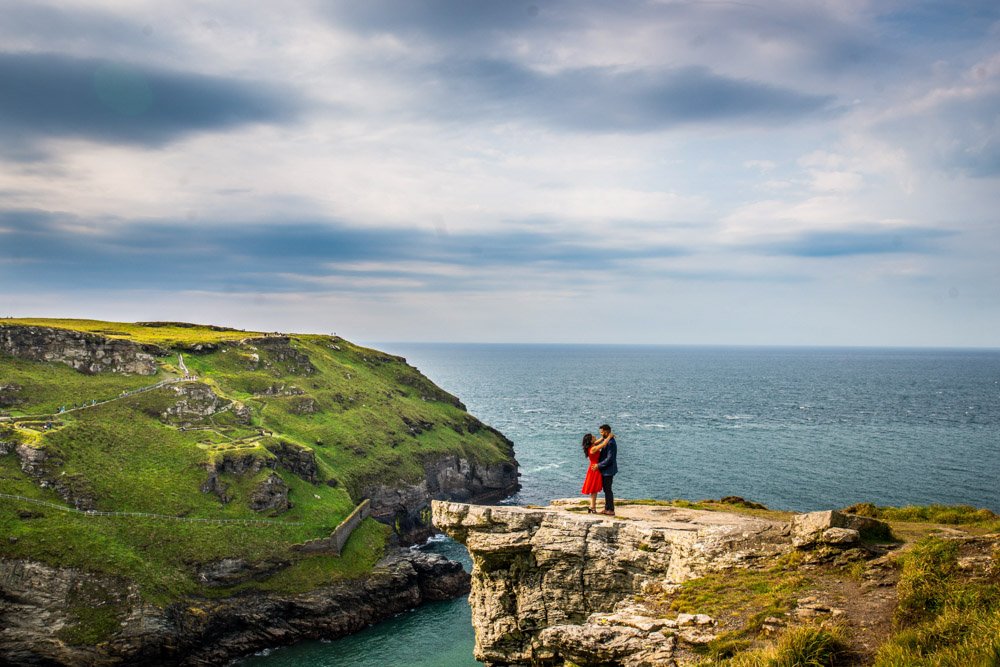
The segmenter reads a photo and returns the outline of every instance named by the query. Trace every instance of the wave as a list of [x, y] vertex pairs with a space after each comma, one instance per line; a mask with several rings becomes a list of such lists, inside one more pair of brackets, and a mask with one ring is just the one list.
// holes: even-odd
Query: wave
[[561, 467], [564, 462], [552, 462], [554, 463], [549, 463], [526, 470], [525, 472], [529, 474], [551, 469], [557, 469]]

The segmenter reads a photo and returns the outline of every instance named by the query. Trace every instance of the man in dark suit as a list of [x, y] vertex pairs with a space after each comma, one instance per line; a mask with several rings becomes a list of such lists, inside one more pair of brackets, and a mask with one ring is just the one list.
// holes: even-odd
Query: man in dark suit
[[614, 476], [618, 471], [617, 462], [617, 447], [615, 438], [608, 424], [600, 425], [601, 441], [607, 444], [601, 449], [597, 464], [602, 477], [603, 490], [605, 495], [605, 508], [600, 514], [615, 516], [614, 503], [614, 497], [612, 487]]

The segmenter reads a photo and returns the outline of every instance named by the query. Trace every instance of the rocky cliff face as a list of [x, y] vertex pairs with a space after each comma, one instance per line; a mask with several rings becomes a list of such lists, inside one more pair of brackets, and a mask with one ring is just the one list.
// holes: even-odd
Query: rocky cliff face
[[[406, 550], [384, 559], [370, 575], [297, 595], [244, 594], [231, 599], [187, 599], [164, 608], [142, 602], [134, 587], [121, 580], [70, 569], [57, 569], [33, 562], [0, 560], [0, 663], [15, 665], [63, 665], [82, 666], [131, 664], [216, 665], [263, 648], [309, 639], [340, 637], [424, 602], [460, 596], [468, 591], [469, 579], [459, 564], [439, 556]], [[94, 608], [107, 610], [102, 624], [107, 636], [91, 645], [75, 640], [82, 617], [94, 619]]]
[[470, 601], [476, 633], [475, 656], [489, 665], [561, 665], [567, 660], [582, 666], [614, 664], [629, 665], [672, 665], [676, 643], [700, 644], [712, 638], [713, 619], [701, 615], [673, 618], [650, 618], [631, 606], [633, 598], [647, 590], [662, 590], [710, 572], [753, 567], [796, 548], [792, 539], [811, 547], [824, 544], [846, 549], [860, 540], [859, 528], [845, 527], [852, 522], [835, 512], [790, 524], [745, 515], [656, 506], [625, 506], [615, 518], [569, 512], [565, 506], [541, 509], [434, 502], [433, 524], [469, 548], [474, 564]]
[[164, 350], [150, 346], [142, 346], [127, 340], [113, 339], [89, 333], [46, 327], [11, 325], [0, 325], [0, 351], [14, 357], [35, 361], [64, 363], [81, 372], [88, 374], [106, 372], [145, 375], [154, 375], [157, 370], [154, 354], [165, 354]]
[[441, 456], [427, 459], [424, 464], [424, 479], [414, 484], [370, 485], [361, 490], [361, 495], [370, 499], [373, 517], [393, 527], [403, 543], [414, 543], [425, 539], [435, 532], [430, 520], [430, 505], [432, 500], [491, 502], [508, 497], [519, 489], [517, 462], [513, 458], [513, 448], [510, 444], [510, 460], [492, 464], [482, 464], [456, 456]]

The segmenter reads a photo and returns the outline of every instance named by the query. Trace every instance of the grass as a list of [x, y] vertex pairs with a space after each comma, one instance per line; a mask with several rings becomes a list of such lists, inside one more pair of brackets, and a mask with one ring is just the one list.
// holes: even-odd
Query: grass
[[717, 665], [729, 667], [831, 667], [840, 663], [848, 654], [846, 631], [838, 626], [823, 626], [810, 624], [788, 628], [773, 645], [737, 653], [729, 658], [712, 658], [705, 662], [699, 663], [699, 667], [707, 667]]
[[670, 600], [670, 610], [678, 613], [709, 614], [730, 629], [723, 633], [709, 648], [717, 656], [728, 654], [745, 647], [760, 631], [767, 617], [781, 616], [792, 609], [801, 595], [813, 582], [796, 570], [797, 562], [793, 555], [780, 560], [768, 570], [735, 570], [710, 574], [684, 582]]
[[[180, 400], [174, 385], [58, 416], [57, 429], [18, 429], [0, 423], [0, 439], [15, 440], [44, 450], [48, 457], [46, 476], [94, 500], [100, 510], [145, 512], [187, 517], [241, 519], [261, 517], [248, 506], [249, 495], [278, 462], [267, 447], [282, 439], [314, 455], [319, 478], [312, 483], [279, 466], [275, 471], [288, 486], [292, 508], [274, 518], [287, 523], [268, 525], [210, 524], [154, 519], [84, 516], [16, 501], [0, 500], [0, 557], [21, 558], [125, 577], [137, 583], [144, 598], [162, 605], [188, 595], [228, 595], [250, 588], [278, 591], [300, 591], [367, 572], [384, 551], [388, 528], [368, 520], [353, 534], [340, 558], [294, 552], [293, 545], [328, 534], [354, 507], [360, 490], [370, 483], [391, 484], [421, 480], [428, 457], [455, 454], [480, 462], [500, 462], [511, 455], [503, 440], [455, 405], [457, 401], [399, 358], [328, 336], [302, 335], [243, 343], [235, 342], [258, 334], [196, 326], [126, 324], [82, 320], [6, 319], [0, 325], [33, 325], [72, 329], [176, 349], [160, 360], [157, 376], [85, 375], [61, 364], [24, 361], [0, 354], [0, 378], [21, 386], [12, 414], [38, 414], [102, 399], [176, 375], [176, 350], [183, 349], [186, 366], [219, 396], [221, 404], [238, 400], [250, 409], [250, 424], [240, 423], [232, 410], [207, 418], [162, 419], [163, 412]], [[222, 558], [241, 558], [249, 562], [288, 564], [263, 581], [247, 582], [232, 590], [206, 589], [198, 583], [198, 569]], [[0, 492], [65, 504], [59, 496], [21, 471], [15, 454], [0, 456]], [[230, 501], [224, 505], [215, 494], [200, 492], [209, 464], [229, 457], [255, 461], [256, 472], [219, 474]], [[97, 641], [113, 614], [88, 615], [81, 611], [64, 641]], [[213, 344], [207, 349], [193, 350], [197, 344]]]
[[861, 503], [845, 508], [845, 512], [878, 519], [892, 523], [929, 524], [941, 524], [962, 527], [973, 532], [987, 533], [992, 532], [1000, 532], [1000, 516], [990, 510], [964, 505], [942, 505], [934, 504], [922, 506], [890, 507], [883, 507], [868, 503]]
[[[995, 513], [966, 506], [880, 507], [861, 505], [845, 511], [892, 521], [894, 530], [903, 525], [915, 542], [899, 557], [898, 602], [893, 616], [894, 634], [879, 648], [875, 657], [874, 667], [971, 667], [1000, 665], [1000, 544], [993, 543], [986, 566], [972, 570], [959, 564], [965, 548], [981, 555], [989, 540], [971, 544], [967, 539], [948, 539], [932, 533], [942, 526], [960, 526], [971, 535], [987, 532], [995, 524]], [[716, 617], [723, 626], [736, 627], [723, 632], [703, 649], [705, 659], [698, 666], [759, 667], [854, 664], [843, 628], [825, 625], [790, 626], [772, 645], [757, 647], [762, 619], [768, 616], [782, 616], [811, 582], [795, 571], [795, 563], [790, 561], [766, 571], [749, 571], [715, 574], [685, 583], [672, 603], [672, 609], [693, 613], [707, 613]], [[860, 563], [857, 572], [842, 570], [843, 575], [860, 578]]]
[[904, 556], [898, 586], [899, 601], [895, 616], [897, 633], [878, 650], [875, 667], [901, 667], [915, 665], [954, 667], [1000, 665], [1000, 552], [994, 547], [991, 563], [983, 576], [970, 576], [959, 568], [960, 543], [931, 536], [920, 541]]
[[130, 376], [114, 374], [85, 375], [65, 365], [15, 359], [0, 352], [0, 376], [3, 384], [13, 383], [23, 387], [18, 393], [19, 402], [7, 410], [10, 414], [16, 416], [20, 415], [51, 414], [56, 412], [63, 406], [70, 408], [95, 400], [99, 401], [113, 398], [125, 391], [151, 385], [163, 379], [166, 375], [162, 372], [154, 376]]
[[86, 332], [100, 335], [110, 338], [126, 339], [141, 344], [150, 344], [168, 348], [179, 347], [187, 348], [199, 344], [210, 344], [242, 339], [248, 337], [264, 335], [260, 333], [201, 325], [189, 325], [185, 323], [121, 323], [82, 319], [16, 318], [0, 319], [0, 326], [11, 325], [37, 326]]

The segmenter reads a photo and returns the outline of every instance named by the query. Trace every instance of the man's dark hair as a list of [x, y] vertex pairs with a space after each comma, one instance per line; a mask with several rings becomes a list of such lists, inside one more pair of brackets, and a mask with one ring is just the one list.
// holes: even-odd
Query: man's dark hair
[[608, 424], [604, 424], [599, 427], [599, 430], [611, 432], [611, 428]]

